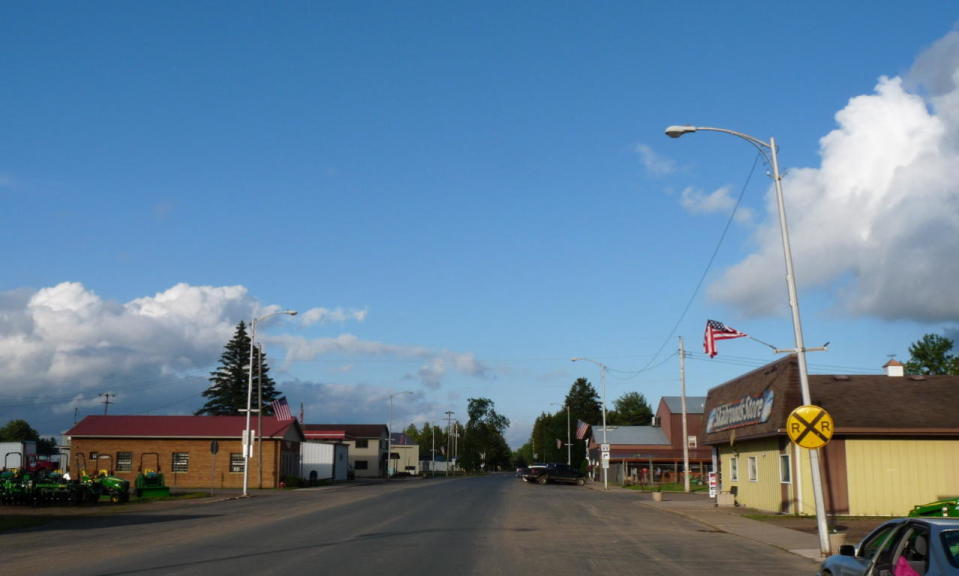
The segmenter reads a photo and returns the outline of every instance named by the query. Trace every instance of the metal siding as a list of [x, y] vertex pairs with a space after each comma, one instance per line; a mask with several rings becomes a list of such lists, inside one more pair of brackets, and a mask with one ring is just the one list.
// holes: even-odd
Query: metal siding
[[[782, 500], [779, 476], [779, 443], [777, 437], [736, 443], [732, 449], [725, 447], [720, 448], [721, 467], [723, 475], [723, 491], [729, 491], [732, 486], [736, 486], [738, 493], [736, 499], [740, 505], [779, 513]], [[736, 455], [733, 451], [738, 452], [739, 466], [739, 482], [730, 481], [730, 458]], [[756, 457], [758, 473], [758, 482], [749, 481], [749, 457]]]
[[866, 516], [897, 516], [907, 514], [913, 506], [942, 498], [959, 495], [959, 440], [937, 440], [847, 439], [846, 446], [850, 500], [850, 514]]

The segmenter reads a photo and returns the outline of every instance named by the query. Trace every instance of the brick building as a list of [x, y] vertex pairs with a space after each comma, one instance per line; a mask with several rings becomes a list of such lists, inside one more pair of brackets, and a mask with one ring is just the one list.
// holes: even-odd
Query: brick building
[[[610, 481], [620, 483], [627, 478], [633, 478], [641, 482], [668, 482], [681, 481], [683, 464], [682, 399], [677, 397], [661, 397], [655, 416], [655, 425], [643, 426], [606, 426], [606, 440], [610, 447], [610, 468], [608, 473]], [[686, 397], [687, 439], [690, 470], [693, 477], [703, 477], [711, 468], [711, 449], [703, 444], [704, 412], [706, 397]], [[600, 450], [604, 435], [600, 424], [590, 426], [588, 441], [588, 451], [591, 467], [596, 477], [600, 477]]]
[[[172, 488], [240, 488], [243, 482], [242, 436], [246, 426], [246, 416], [118, 416], [87, 416], [66, 433], [70, 447], [70, 471], [83, 467], [89, 470], [110, 469], [119, 477], [134, 481], [140, 468], [155, 468], [159, 460], [159, 471], [165, 475], [166, 484]], [[262, 430], [250, 461], [249, 486], [253, 488], [275, 488], [285, 475], [299, 475], [300, 444], [304, 438], [297, 420], [278, 420], [273, 417], [264, 417]], [[252, 421], [253, 428], [258, 423], [255, 417]], [[216, 442], [216, 454], [211, 453]]]

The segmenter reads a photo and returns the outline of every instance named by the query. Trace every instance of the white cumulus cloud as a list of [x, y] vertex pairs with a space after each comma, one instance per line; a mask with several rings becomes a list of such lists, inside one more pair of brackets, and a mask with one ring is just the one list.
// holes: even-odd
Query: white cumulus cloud
[[341, 323], [352, 320], [359, 322], [364, 322], [369, 312], [365, 309], [360, 310], [348, 309], [344, 309], [339, 307], [332, 309], [318, 307], [309, 310], [302, 314], [302, 325], [307, 326], [319, 323]]
[[[959, 38], [953, 32], [919, 58], [912, 75], [927, 92], [909, 91], [901, 78], [880, 78], [873, 93], [854, 97], [836, 116], [837, 128], [820, 140], [821, 166], [789, 170], [783, 182], [797, 279], [805, 287], [834, 288], [839, 304], [852, 313], [894, 319], [925, 321], [959, 321], [959, 293], [950, 288], [959, 280], [959, 260], [954, 257], [955, 238], [959, 235], [959, 187], [955, 176], [959, 171]], [[776, 209], [770, 187], [765, 223], [756, 229], [752, 238], [754, 250], [730, 269], [710, 288], [710, 295], [753, 315], [783, 312], [782, 253]]]
[[641, 162], [646, 170], [653, 175], [662, 175], [669, 174], [675, 171], [676, 167], [674, 161], [659, 154], [646, 144], [637, 144], [634, 149], [639, 156]]
[[[736, 199], [731, 196], [731, 189], [725, 186], [717, 189], [711, 193], [707, 194], [700, 190], [690, 187], [685, 188], [681, 193], [680, 198], [681, 206], [690, 213], [703, 214], [718, 213], [730, 213], [736, 206]], [[752, 217], [751, 210], [741, 207], [736, 210], [735, 218], [737, 222], [745, 223], [750, 221]]]
[[[103, 392], [115, 395], [111, 413], [165, 413], [199, 409], [206, 379], [240, 321], [279, 311], [280, 306], [259, 304], [243, 286], [193, 286], [181, 283], [156, 294], [122, 302], [105, 299], [79, 282], [67, 282], [37, 290], [20, 289], [0, 293], [0, 419], [23, 418], [47, 432], [65, 429], [64, 416], [78, 410], [85, 415], [99, 408]], [[450, 372], [484, 378], [489, 376], [487, 369], [470, 354], [364, 340], [349, 334], [312, 340], [283, 334], [278, 328], [257, 336], [276, 350], [275, 357], [285, 357], [284, 364], [328, 354], [351, 355], [360, 366], [365, 358], [391, 357], [408, 364], [422, 363], [417, 379], [428, 389], [436, 389]], [[306, 313], [312, 323], [341, 319], [364, 320], [367, 311], [317, 307]], [[402, 366], [395, 376], [398, 381], [406, 376], [411, 366]], [[331, 384], [329, 389], [340, 396], [355, 397]]]

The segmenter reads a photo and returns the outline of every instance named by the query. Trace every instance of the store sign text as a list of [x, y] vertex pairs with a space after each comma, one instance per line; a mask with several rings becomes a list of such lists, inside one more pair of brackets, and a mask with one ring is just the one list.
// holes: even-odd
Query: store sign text
[[737, 402], [720, 405], [710, 411], [706, 428], [707, 433], [717, 432], [734, 428], [767, 422], [771, 414], [775, 393], [771, 390], [767, 390], [764, 394], [755, 396], [746, 396]]

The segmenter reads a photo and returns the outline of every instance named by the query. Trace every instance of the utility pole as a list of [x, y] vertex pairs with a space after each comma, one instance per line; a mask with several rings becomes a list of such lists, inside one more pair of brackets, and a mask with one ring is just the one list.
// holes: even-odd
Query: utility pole
[[684, 492], [690, 493], [689, 464], [689, 444], [687, 422], [686, 390], [685, 381], [685, 350], [683, 337], [679, 336], [679, 343], [680, 368], [681, 390], [681, 404], [682, 418], [684, 475]]
[[104, 415], [108, 415], [108, 408], [111, 403], [116, 403], [110, 401], [110, 397], [115, 398], [117, 395], [110, 393], [102, 393], [97, 395], [104, 398], [103, 402], [104, 406]]
[[446, 466], [446, 476], [449, 477], [450, 473], [450, 458], [452, 454], [451, 439], [451, 433], [452, 419], [453, 411], [445, 411], [448, 419], [447, 434], [447, 443]]

